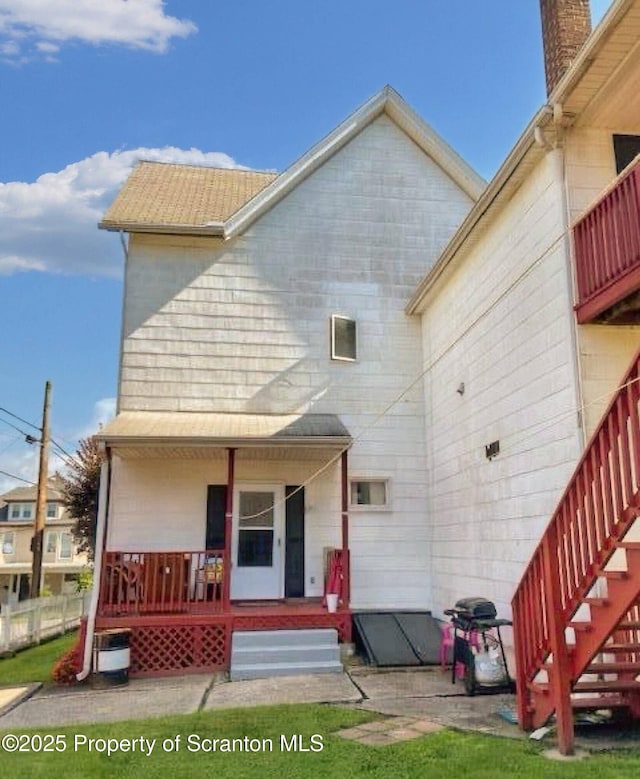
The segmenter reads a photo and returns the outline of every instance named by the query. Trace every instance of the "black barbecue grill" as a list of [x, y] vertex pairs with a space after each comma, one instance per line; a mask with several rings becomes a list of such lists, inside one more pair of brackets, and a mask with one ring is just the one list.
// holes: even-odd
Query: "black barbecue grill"
[[514, 682], [509, 676], [503, 642], [499, 628], [512, 624], [509, 620], [497, 618], [497, 613], [494, 603], [482, 597], [469, 597], [457, 601], [452, 609], [445, 610], [445, 614], [450, 617], [454, 632], [452, 666], [452, 683], [456, 682], [456, 677], [463, 679], [467, 695], [473, 695], [477, 692], [493, 693], [514, 691]]

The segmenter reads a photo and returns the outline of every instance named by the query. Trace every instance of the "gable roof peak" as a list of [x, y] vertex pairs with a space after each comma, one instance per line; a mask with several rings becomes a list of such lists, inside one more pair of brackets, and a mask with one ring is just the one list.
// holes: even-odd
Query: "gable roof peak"
[[387, 84], [352, 113], [332, 131], [308, 151], [253, 198], [232, 215], [225, 225], [225, 237], [229, 238], [240, 233], [354, 138], [367, 126], [384, 113], [427, 155], [433, 159], [472, 200], [477, 200], [486, 186], [486, 181], [479, 176], [409, 105], [394, 88]]
[[100, 223], [102, 229], [136, 232], [194, 234], [230, 238], [240, 234], [384, 113], [411, 140], [429, 157], [475, 202], [487, 184], [405, 101], [394, 88], [387, 84], [353, 112], [340, 124], [281, 174], [240, 168], [217, 168], [206, 166], [142, 160], [137, 164]]

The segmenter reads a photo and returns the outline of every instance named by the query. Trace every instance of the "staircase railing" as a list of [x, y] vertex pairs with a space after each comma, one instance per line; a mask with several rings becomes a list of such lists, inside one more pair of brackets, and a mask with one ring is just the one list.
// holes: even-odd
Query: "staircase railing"
[[579, 605], [594, 585], [598, 572], [613, 553], [616, 542], [622, 539], [637, 515], [640, 501], [640, 350], [636, 355], [620, 387], [591, 438], [518, 586], [512, 601], [516, 661], [519, 723], [526, 729], [531, 724], [531, 713], [528, 707], [528, 687], [550, 654], [554, 655], [556, 679], [551, 681], [551, 695], [559, 694], [558, 684], [570, 685], [573, 680], [563, 678], [567, 671], [564, 632]]

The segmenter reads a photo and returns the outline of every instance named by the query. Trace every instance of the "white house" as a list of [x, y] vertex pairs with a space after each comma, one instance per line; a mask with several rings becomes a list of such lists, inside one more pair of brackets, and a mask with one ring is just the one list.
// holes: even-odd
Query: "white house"
[[[105, 548], [99, 626], [134, 624], [138, 673], [166, 670], [163, 661], [144, 663], [143, 635], [151, 618], [155, 630], [202, 631], [215, 622], [237, 631], [247, 607], [229, 623], [233, 603], [263, 604], [253, 619], [264, 625], [337, 625], [343, 638], [350, 634], [350, 608], [427, 608], [432, 604], [426, 476], [425, 421], [420, 320], [405, 315], [404, 306], [427, 267], [432, 265], [483, 189], [484, 182], [387, 86], [281, 175], [143, 162], [135, 169], [100, 226], [129, 233], [117, 417], [98, 434], [109, 455], [109, 496], [104, 518]], [[320, 604], [327, 577], [341, 581], [340, 612], [328, 615]], [[174, 616], [160, 626], [159, 612], [181, 612], [179, 627]], [[226, 645], [213, 665], [227, 662], [228, 640]], [[264, 602], [280, 601], [270, 617]], [[296, 597], [296, 616], [286, 613]]]

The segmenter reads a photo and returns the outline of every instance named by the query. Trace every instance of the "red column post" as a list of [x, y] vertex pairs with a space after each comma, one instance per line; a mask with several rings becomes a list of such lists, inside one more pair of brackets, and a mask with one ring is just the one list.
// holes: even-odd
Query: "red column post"
[[344, 579], [343, 584], [343, 608], [348, 608], [350, 603], [350, 569], [349, 546], [349, 514], [348, 510], [349, 504], [348, 460], [348, 452], [346, 449], [342, 452], [341, 459], [341, 494], [342, 540], [342, 552], [343, 574]]
[[227, 612], [230, 602], [231, 557], [232, 520], [233, 512], [233, 500], [235, 469], [235, 449], [228, 447], [228, 469], [225, 514], [225, 542], [223, 576], [223, 610]]

